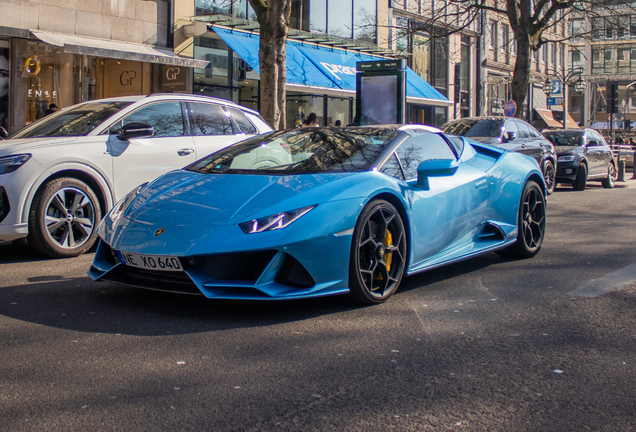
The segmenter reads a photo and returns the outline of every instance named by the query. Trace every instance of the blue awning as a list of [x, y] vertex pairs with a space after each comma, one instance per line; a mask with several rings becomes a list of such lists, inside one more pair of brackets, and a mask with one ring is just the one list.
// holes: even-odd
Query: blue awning
[[[289, 84], [311, 87], [316, 87], [333, 90], [339, 90], [350, 95], [356, 91], [356, 63], [360, 61], [387, 60], [385, 58], [332, 48], [288, 40], [286, 46], [287, 73], [286, 77]], [[251, 33], [230, 30], [216, 26], [211, 26], [214, 31], [240, 56], [256, 71], [260, 73], [259, 64], [259, 34]], [[411, 69], [407, 68], [406, 75], [407, 83], [406, 94], [408, 102], [448, 105], [452, 104], [449, 100], [424, 80]]]
[[[340, 89], [334, 82], [330, 80], [319, 70], [293, 45], [288, 41], [286, 45], [286, 77], [287, 83], [313, 87], [320, 87], [330, 89]], [[259, 42], [260, 38], [258, 34], [235, 31], [213, 26], [213, 30], [222, 38], [224, 42], [246, 62], [260, 75], [259, 58]]]

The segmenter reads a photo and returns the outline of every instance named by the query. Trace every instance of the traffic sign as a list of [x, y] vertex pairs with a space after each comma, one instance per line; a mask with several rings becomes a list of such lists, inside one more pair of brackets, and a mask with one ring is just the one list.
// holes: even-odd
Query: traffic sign
[[547, 98], [547, 106], [551, 106], [562, 105], [563, 103], [563, 98], [561, 97], [551, 97]]
[[556, 96], [557, 95], [561, 95], [562, 93], [562, 84], [560, 80], [551, 80], [552, 84], [552, 92], [551, 94]]
[[505, 116], [509, 117], [513, 117], [515, 115], [517, 107], [515, 100], [511, 100], [507, 102], [505, 106], [504, 111]]

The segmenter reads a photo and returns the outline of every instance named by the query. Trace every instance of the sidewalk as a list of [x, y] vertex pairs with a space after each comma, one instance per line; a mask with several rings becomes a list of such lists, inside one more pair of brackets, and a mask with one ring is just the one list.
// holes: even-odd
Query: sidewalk
[[632, 178], [634, 177], [633, 169], [631, 168], [626, 168], [625, 171], [624, 181], [621, 181], [617, 180], [615, 184], [615, 187], [620, 188], [629, 188], [636, 187], [636, 178]]

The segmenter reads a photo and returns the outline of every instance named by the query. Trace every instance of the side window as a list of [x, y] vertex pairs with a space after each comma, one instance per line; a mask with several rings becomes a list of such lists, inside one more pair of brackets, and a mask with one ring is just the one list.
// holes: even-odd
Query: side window
[[542, 136], [535, 128], [531, 126], [527, 126], [529, 130], [531, 138], [532, 137], [541, 138]]
[[146, 105], [129, 114], [116, 124], [111, 127], [110, 134], [119, 134], [123, 125], [133, 122], [140, 122], [145, 123], [153, 127], [154, 131], [153, 137], [172, 137], [181, 136], [185, 133], [182, 109], [181, 108], [181, 102], [177, 101], [169, 101], [165, 102], [159, 102]]
[[530, 137], [530, 133], [528, 127], [525, 123], [515, 121], [516, 124], [519, 131], [518, 136], [520, 138], [528, 138]]
[[451, 159], [456, 160], [455, 154], [443, 138], [434, 133], [428, 133], [426, 134], [419, 134], [404, 141], [396, 151], [403, 168], [406, 179], [410, 179], [417, 178], [417, 169], [421, 162], [428, 160], [439, 159]]
[[192, 135], [196, 136], [219, 135], [230, 135], [234, 134], [231, 120], [228, 113], [219, 105], [207, 103], [196, 103], [188, 102], [191, 123]]
[[519, 136], [519, 132], [516, 121], [507, 121], [505, 124], [505, 132], [514, 132], [517, 137]]
[[258, 132], [254, 126], [240, 110], [233, 108], [226, 107], [230, 113], [231, 113], [232, 117], [239, 127], [241, 132], [247, 134], [257, 134]]
[[387, 175], [395, 178], [399, 180], [404, 180], [402, 173], [402, 170], [399, 164], [395, 151], [388, 160], [384, 164], [379, 170], [381, 172]]

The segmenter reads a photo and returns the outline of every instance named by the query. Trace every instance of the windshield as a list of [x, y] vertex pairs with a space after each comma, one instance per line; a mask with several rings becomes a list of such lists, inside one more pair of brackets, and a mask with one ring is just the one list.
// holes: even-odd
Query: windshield
[[117, 112], [130, 105], [132, 102], [91, 102], [71, 107], [54, 114], [49, 115], [15, 133], [11, 138], [30, 138], [45, 137], [78, 136], [86, 135], [108, 118]]
[[543, 135], [555, 146], [579, 146], [584, 144], [583, 131], [579, 132], [545, 132]]
[[448, 123], [442, 126], [442, 130], [447, 133], [468, 137], [498, 137], [501, 135], [501, 131], [503, 120], [485, 119], [481, 119], [477, 120], [462, 120]]
[[286, 175], [334, 172], [356, 172], [370, 170], [386, 146], [401, 132], [393, 129], [367, 128], [305, 128], [274, 132], [254, 137], [219, 151], [186, 167], [187, 170], [203, 173], [221, 173], [228, 174], [241, 173]]

